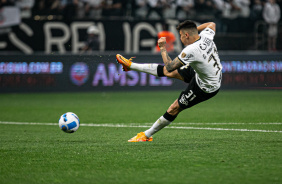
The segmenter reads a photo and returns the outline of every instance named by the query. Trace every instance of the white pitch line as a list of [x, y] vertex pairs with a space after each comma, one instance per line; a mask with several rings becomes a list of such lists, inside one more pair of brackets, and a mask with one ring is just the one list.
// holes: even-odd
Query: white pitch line
[[178, 127], [177, 127], [172, 126], [167, 128], [171, 128], [182, 129], [187, 129], [202, 130], [210, 130], [225, 131], [234, 131], [249, 132], [267, 132], [278, 133], [282, 133], [282, 131], [270, 130], [265, 130], [249, 129], [234, 129], [220, 128], [216, 128], [200, 127]]
[[[237, 129], [219, 128], [200, 127], [183, 127], [173, 126], [169, 126], [165, 128], [174, 129], [184, 129], [203, 130], [207, 130], [226, 131], [232, 131], [251, 132], [258, 132], [275, 133], [282, 133], [282, 131], [274, 130], [266, 130], [248, 129]], [[80, 126], [102, 127], [114, 127], [133, 128], [148, 128], [152, 126], [143, 125], [129, 124], [130, 125], [118, 124], [80, 124]], [[58, 126], [58, 123], [45, 123], [27, 122], [6, 122], [0, 121], [0, 124], [20, 125], [50, 125], [54, 126], [54, 125]]]
[[0, 124], [4, 124], [19, 125], [58, 125], [58, 123], [43, 123], [29, 122], [10, 122], [0, 121]]
[[[172, 124], [183, 125], [282, 125], [282, 123], [280, 122], [273, 122], [265, 123], [261, 122], [255, 123], [234, 123], [236, 122], [232, 123], [233, 122], [227, 123], [196, 123], [190, 122], [192, 123], [184, 122], [177, 122]], [[144, 124], [148, 124], [150, 123], [146, 123]]]

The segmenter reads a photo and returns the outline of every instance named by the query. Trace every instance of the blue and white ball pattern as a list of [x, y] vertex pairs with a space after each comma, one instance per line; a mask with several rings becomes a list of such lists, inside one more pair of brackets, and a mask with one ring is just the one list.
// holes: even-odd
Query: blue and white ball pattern
[[60, 129], [67, 133], [72, 133], [78, 130], [80, 123], [78, 116], [76, 114], [71, 112], [68, 112], [64, 114], [60, 117], [59, 121], [59, 125]]

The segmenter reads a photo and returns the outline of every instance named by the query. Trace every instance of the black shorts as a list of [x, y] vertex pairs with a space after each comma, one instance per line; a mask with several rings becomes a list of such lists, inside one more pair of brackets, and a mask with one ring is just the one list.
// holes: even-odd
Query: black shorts
[[209, 99], [216, 95], [217, 94], [219, 90], [216, 91], [211, 93], [207, 93], [202, 90], [198, 85], [196, 82], [195, 76], [195, 72], [191, 66], [187, 67], [180, 67], [182, 68], [178, 69], [178, 73], [183, 77], [185, 82], [188, 83], [189, 83], [188, 86], [185, 91], [182, 91], [178, 99], [178, 102], [181, 108], [184, 109], [189, 108], [199, 103]]

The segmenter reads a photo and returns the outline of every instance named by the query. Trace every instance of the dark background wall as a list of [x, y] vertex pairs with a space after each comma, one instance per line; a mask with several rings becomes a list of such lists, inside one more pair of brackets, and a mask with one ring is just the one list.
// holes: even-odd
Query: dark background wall
[[[163, 29], [163, 25], [167, 26], [169, 31], [173, 32], [176, 37], [175, 50], [179, 53], [182, 49], [182, 45], [179, 39], [179, 35], [175, 28], [180, 21], [178, 20], [94, 20], [80, 20], [66, 21], [54, 20], [50, 21], [46, 20], [40, 20], [24, 19], [20, 25], [12, 26], [10, 32], [5, 34], [0, 34], [0, 39], [1, 43], [0, 52], [12, 51], [21, 53], [30, 54], [38, 52], [50, 53], [64, 53], [68, 52], [75, 53], [80, 53], [82, 47], [83, 47], [87, 34], [87, 28], [92, 25], [96, 25], [99, 30], [100, 47], [98, 51], [102, 52], [116, 50], [123, 51], [128, 53], [132, 52], [137, 53], [140, 51], [152, 51], [156, 45], [157, 41], [157, 33]], [[266, 49], [267, 41], [267, 35], [256, 30], [250, 29], [247, 31], [240, 31], [229, 33], [222, 33], [218, 31], [215, 40], [218, 50], [259, 50]], [[277, 49], [282, 49], [280, 42], [281, 37], [279, 35], [277, 42]], [[205, 22], [201, 21], [199, 24]]]

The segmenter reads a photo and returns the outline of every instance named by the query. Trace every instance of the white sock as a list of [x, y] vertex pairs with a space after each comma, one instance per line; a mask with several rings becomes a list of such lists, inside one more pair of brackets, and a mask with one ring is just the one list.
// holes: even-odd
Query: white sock
[[151, 128], [145, 131], [145, 135], [148, 137], [150, 137], [157, 132], [163, 128], [171, 123], [172, 122], [166, 119], [165, 119], [162, 115], [152, 126]]
[[132, 70], [143, 72], [156, 76], [158, 76], [157, 70], [158, 66], [158, 64], [142, 64], [132, 63], [130, 67], [131, 71]]

